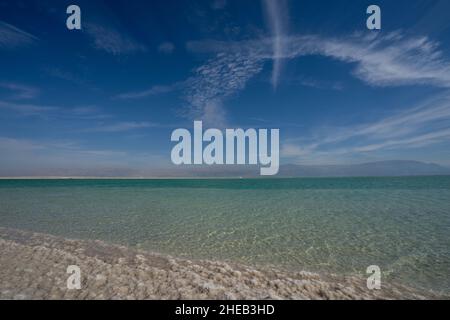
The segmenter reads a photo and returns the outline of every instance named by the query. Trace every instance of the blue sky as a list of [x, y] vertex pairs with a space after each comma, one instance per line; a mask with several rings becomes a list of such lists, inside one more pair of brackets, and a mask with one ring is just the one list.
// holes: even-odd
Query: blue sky
[[[192, 128], [194, 120], [203, 120], [206, 126], [222, 128], [280, 128], [281, 163], [316, 164], [345, 164], [384, 160], [417, 160], [450, 165], [450, 2], [446, 0], [374, 1], [339, 0], [335, 1], [268, 0], [154, 1], [80, 1], [46, 0], [0, 1], [0, 175], [150, 175], [161, 170], [171, 170], [170, 151], [173, 146], [169, 136], [175, 128]], [[66, 7], [71, 4], [80, 5], [82, 14], [82, 31], [70, 31], [65, 27]], [[382, 12], [382, 31], [371, 31], [366, 28], [366, 8], [371, 4], [380, 5]]]

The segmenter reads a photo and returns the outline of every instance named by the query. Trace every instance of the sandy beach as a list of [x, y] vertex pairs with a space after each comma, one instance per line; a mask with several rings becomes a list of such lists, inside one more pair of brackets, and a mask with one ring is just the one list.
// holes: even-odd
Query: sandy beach
[[[0, 299], [7, 299], [401, 299], [415, 299], [440, 298], [431, 293], [424, 294], [402, 286], [384, 285], [381, 290], [367, 290], [365, 279], [332, 275], [321, 275], [303, 271], [290, 272], [268, 268], [257, 268], [225, 262], [201, 260], [197, 261], [182, 259], [105, 243], [100, 241], [72, 240], [48, 235], [10, 229], [0, 228]], [[70, 264], [80, 266], [82, 286], [80, 290], [67, 290], [67, 268]]]

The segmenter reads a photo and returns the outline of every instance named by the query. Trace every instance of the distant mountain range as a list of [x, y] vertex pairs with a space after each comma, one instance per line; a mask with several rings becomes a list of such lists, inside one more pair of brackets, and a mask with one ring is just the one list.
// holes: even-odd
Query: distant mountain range
[[290, 164], [282, 166], [280, 168], [279, 176], [290, 177], [327, 177], [350, 176], [406, 176], [429, 175], [450, 175], [450, 169], [433, 163], [427, 163], [415, 161], [399, 161], [385, 161], [348, 165], [334, 165], [312, 166], [307, 166]]
[[[291, 164], [281, 165], [277, 177], [345, 177], [368, 176], [412, 176], [435, 175], [450, 175], [450, 169], [437, 164], [412, 161], [395, 160], [393, 161], [384, 161], [345, 165], [301, 165]], [[164, 176], [193, 177], [255, 177], [259, 176], [259, 167], [253, 166], [217, 166], [207, 167], [203, 166], [190, 168], [180, 167], [165, 173]]]

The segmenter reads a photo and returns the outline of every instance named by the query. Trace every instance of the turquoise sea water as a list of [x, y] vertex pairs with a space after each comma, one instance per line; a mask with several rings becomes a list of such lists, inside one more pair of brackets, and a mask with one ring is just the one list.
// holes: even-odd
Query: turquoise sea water
[[0, 180], [0, 226], [43, 232], [73, 238], [96, 239], [143, 248], [180, 257], [216, 259], [242, 262], [253, 265], [272, 265], [289, 269], [350, 274], [364, 274], [368, 265], [380, 265], [384, 281], [394, 280], [415, 287], [450, 292], [450, 177], [408, 177], [404, 178], [353, 178], [173, 180]]

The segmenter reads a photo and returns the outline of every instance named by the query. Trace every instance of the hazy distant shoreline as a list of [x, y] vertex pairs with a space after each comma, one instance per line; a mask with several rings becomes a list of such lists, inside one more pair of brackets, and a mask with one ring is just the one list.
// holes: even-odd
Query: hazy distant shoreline
[[245, 178], [249, 179], [254, 178], [270, 179], [285, 178], [330, 178], [363, 177], [386, 177], [429, 176], [445, 176], [450, 175], [450, 168], [442, 165], [417, 161], [395, 160], [391, 161], [383, 161], [343, 165], [312, 165], [284, 164], [280, 166], [279, 173], [275, 176], [268, 177], [259, 175], [257, 166], [175, 166], [171, 168], [166, 168], [159, 171], [142, 171], [132, 170], [128, 172], [119, 173], [114, 171], [104, 172], [100, 170], [89, 170], [79, 173], [75, 170], [61, 171], [48, 171], [45, 173], [20, 173], [14, 174], [10, 173], [0, 172], [0, 179], [236, 179]]
[[358, 178], [403, 178], [426, 177], [431, 177], [450, 176], [450, 175], [440, 175], [420, 175], [398, 176], [327, 176], [289, 177], [217, 177], [0, 177], [0, 180], [264, 180], [274, 180], [297, 179], [335, 179]]

